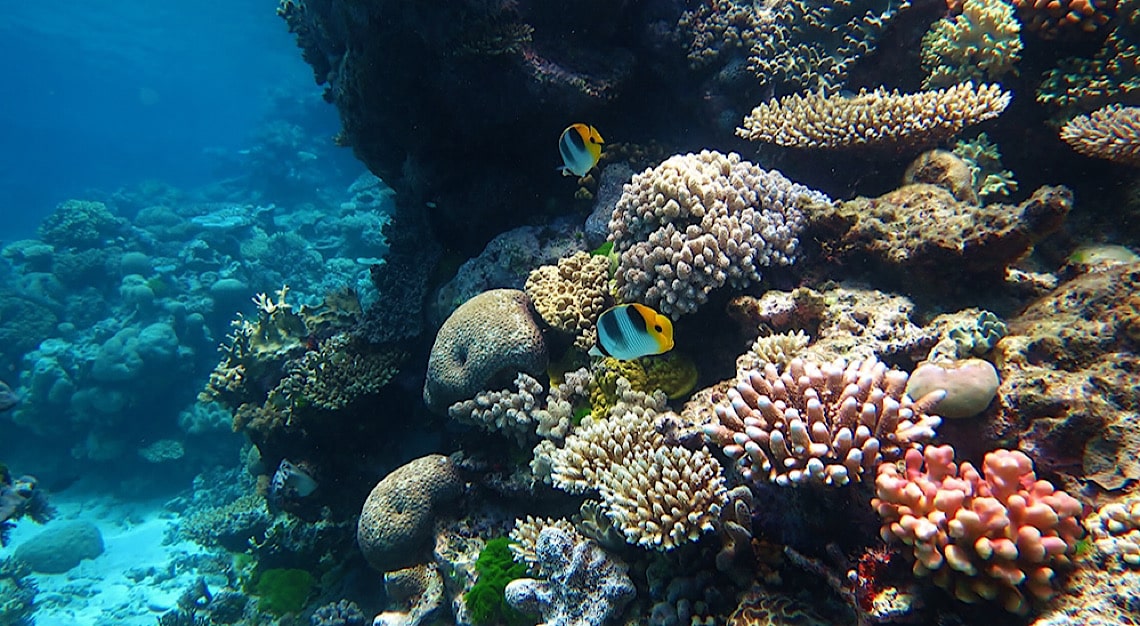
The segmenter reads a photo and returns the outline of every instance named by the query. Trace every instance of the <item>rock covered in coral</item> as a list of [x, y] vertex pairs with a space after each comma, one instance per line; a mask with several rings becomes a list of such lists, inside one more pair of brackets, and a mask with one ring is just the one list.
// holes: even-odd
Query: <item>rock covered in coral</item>
[[963, 601], [997, 600], [1012, 613], [1028, 612], [1031, 599], [1048, 600], [1054, 596], [1055, 566], [1066, 563], [1083, 533], [1080, 524], [1081, 504], [1073, 497], [1036, 478], [1031, 459], [1019, 451], [999, 450], [986, 454], [980, 473], [970, 462], [954, 463], [954, 450], [948, 446], [930, 446], [923, 451], [907, 450], [904, 468], [889, 463], [880, 466], [872, 505], [883, 519], [882, 535], [884, 540], [899, 539], [913, 550], [916, 574], [933, 576], [934, 581]]
[[840, 361], [822, 366], [796, 358], [781, 371], [771, 364], [743, 374], [727, 395], [727, 401], [716, 404], [715, 410], [719, 423], [705, 425], [706, 436], [740, 464], [745, 480], [773, 482], [784, 487], [813, 483], [839, 486], [862, 480], [884, 462], [900, 459], [906, 450], [914, 449], [932, 438], [941, 418], [926, 413], [945, 393], [937, 389], [916, 401], [905, 395], [907, 373], [889, 369], [875, 359], [847, 363]]
[[433, 563], [426, 563], [384, 573], [385, 590], [390, 602], [396, 606], [380, 614], [372, 621], [373, 626], [420, 626], [437, 623], [446, 609], [446, 600], [444, 594], [444, 584], [438, 567]]
[[760, 267], [789, 264], [794, 261], [802, 222], [800, 207], [805, 202], [826, 203], [831, 201], [822, 194], [788, 180], [778, 172], [764, 170], [734, 154], [703, 151], [698, 154], [675, 155], [657, 167], [634, 176], [617, 203], [610, 221], [611, 239], [620, 258], [616, 276], [617, 293], [624, 302], [639, 302], [656, 307], [668, 316], [691, 313], [706, 301], [710, 292], [725, 285], [740, 289], [761, 279]]
[[1008, 266], [1028, 252], [1035, 243], [1060, 227], [1073, 204], [1072, 192], [1062, 187], [1042, 187], [1020, 205], [993, 204], [981, 207], [958, 202], [945, 188], [913, 183], [874, 199], [864, 198], [838, 203], [813, 206], [806, 209], [809, 224], [806, 235], [828, 242], [829, 253], [850, 265], [868, 261], [877, 271], [877, 278], [916, 289], [935, 286], [960, 289], [968, 283], [972, 289], [978, 280], [1001, 284]]
[[626, 566], [615, 560], [590, 540], [557, 526], [548, 526], [539, 532], [535, 549], [538, 572], [544, 579], [522, 578], [508, 583], [505, 592], [506, 601], [514, 608], [524, 613], [542, 615], [544, 626], [598, 626], [617, 619], [625, 607], [636, 596], [636, 590], [626, 571]]
[[974, 174], [969, 164], [960, 156], [947, 150], [935, 149], [922, 153], [910, 163], [904, 173], [903, 185], [922, 183], [938, 186], [950, 191], [957, 200], [970, 204], [976, 204], [978, 199], [975, 187]]
[[433, 524], [437, 516], [444, 514], [454, 503], [463, 490], [464, 483], [450, 459], [438, 454], [418, 458], [396, 469], [383, 478], [374, 488], [363, 505], [357, 529], [357, 540], [361, 550], [369, 564], [381, 571], [397, 570], [426, 560]]
[[945, 396], [931, 407], [939, 416], [952, 419], [971, 417], [982, 413], [995, 398], [1000, 383], [996, 369], [990, 362], [976, 358], [957, 361], [934, 361], [921, 364], [910, 374], [905, 391], [912, 397], [921, 398], [932, 392], [943, 391]]
[[508, 381], [521, 371], [540, 376], [545, 370], [548, 359], [546, 344], [541, 331], [533, 318], [531, 301], [524, 291], [497, 289], [482, 293], [463, 304], [446, 320], [438, 332], [430, 353], [423, 395], [425, 403], [434, 410], [443, 411], [452, 403], [473, 398], [480, 391], [494, 388], [504, 377]]

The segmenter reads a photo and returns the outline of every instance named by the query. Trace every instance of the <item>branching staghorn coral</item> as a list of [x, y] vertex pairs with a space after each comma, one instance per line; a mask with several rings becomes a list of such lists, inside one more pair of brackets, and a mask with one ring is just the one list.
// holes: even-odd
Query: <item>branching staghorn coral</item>
[[448, 409], [449, 416], [458, 421], [475, 424], [490, 432], [497, 432], [514, 438], [521, 446], [534, 439], [537, 416], [545, 392], [540, 381], [521, 371], [516, 376], [514, 383], [516, 391], [504, 390], [480, 392], [475, 398], [453, 404]]
[[1037, 102], [1065, 109], [1076, 108], [1092, 110], [1104, 105], [1114, 103], [1140, 104], [1140, 0], [1122, 0], [1119, 5], [1119, 18], [1109, 23], [1114, 25], [1100, 48], [1091, 58], [1071, 57], [1062, 60], [1055, 69], [1049, 71], [1037, 89]]
[[821, 92], [790, 96], [755, 107], [736, 134], [750, 140], [798, 148], [829, 149], [860, 147], [878, 147], [897, 150], [924, 147], [952, 137], [964, 128], [998, 116], [1010, 102], [1010, 94], [996, 85], [975, 86], [971, 81], [948, 88], [905, 94], [880, 88], [870, 91], [863, 89], [852, 97], [828, 96]]
[[946, 394], [938, 390], [916, 401], [904, 395], [908, 374], [888, 368], [873, 358], [848, 364], [841, 360], [822, 366], [796, 358], [781, 372], [772, 364], [742, 375], [726, 400], [714, 406], [719, 423], [705, 426], [706, 436], [739, 463], [746, 480], [773, 482], [784, 487], [813, 483], [839, 486], [862, 479], [865, 474], [872, 474], [881, 463], [900, 459], [905, 451], [931, 439], [941, 419], [926, 411]]
[[1140, 166], [1140, 107], [1126, 107], [1118, 105], [1107, 105], [1087, 115], [1076, 116], [1060, 129], [1060, 137], [1078, 152], [1084, 155], [1129, 165]]
[[699, 538], [701, 534], [713, 529], [727, 497], [720, 465], [708, 451], [669, 445], [658, 426], [661, 418], [672, 415], [663, 413], [665, 398], [660, 392], [654, 399], [633, 391], [626, 380], [618, 380], [623, 399], [606, 419], [585, 418], [580, 427], [568, 436], [563, 447], [542, 451], [550, 456], [553, 484], [573, 494], [598, 489], [607, 515], [630, 543], [660, 550], [669, 550]]
[[940, 20], [934, 24], [922, 39], [921, 62], [927, 75], [923, 83], [925, 89], [949, 86], [968, 80], [985, 80], [994, 81], [1011, 72], [1019, 59], [1022, 46], [1019, 35], [1020, 25], [1014, 17], [1013, 8], [1003, 0], [966, 0], [959, 15]]
[[804, 201], [830, 202], [824, 195], [792, 182], [778, 172], [764, 170], [732, 153], [705, 152], [673, 156], [657, 167], [635, 175], [616, 204], [610, 223], [610, 237], [621, 260], [615, 276], [619, 298], [627, 302], [639, 302], [656, 307], [668, 316], [690, 313], [706, 301], [710, 291], [727, 284], [740, 289], [760, 279], [760, 266], [790, 264], [794, 259], [798, 242], [796, 236], [802, 226], [802, 216], [797, 207]]

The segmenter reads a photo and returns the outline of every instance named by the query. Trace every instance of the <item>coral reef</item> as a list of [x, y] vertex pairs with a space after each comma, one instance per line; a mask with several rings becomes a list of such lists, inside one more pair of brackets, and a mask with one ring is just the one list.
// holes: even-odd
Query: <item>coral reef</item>
[[618, 617], [637, 592], [626, 571], [626, 566], [614, 559], [590, 540], [556, 526], [548, 526], [539, 531], [535, 549], [538, 575], [544, 579], [522, 578], [510, 582], [505, 589], [506, 600], [515, 609], [528, 614], [541, 614], [544, 626], [599, 626]]
[[921, 154], [910, 163], [904, 173], [903, 186], [919, 183], [931, 184], [946, 189], [959, 201], [973, 205], [978, 204], [978, 197], [975, 188], [975, 177], [974, 172], [966, 160], [955, 153], [935, 148]]
[[617, 294], [623, 302], [639, 302], [659, 308], [666, 316], [692, 313], [705, 301], [711, 291], [727, 284], [738, 289], [760, 280], [760, 267], [789, 264], [794, 260], [803, 218], [798, 207], [808, 200], [822, 204], [831, 201], [824, 195], [792, 182], [775, 171], [766, 171], [734, 154], [703, 151], [699, 154], [675, 155], [657, 167], [634, 176], [616, 205], [610, 223], [611, 239], [620, 258], [616, 276]]
[[932, 185], [917, 184], [904, 187], [874, 199], [861, 198], [832, 205], [811, 206], [805, 210], [809, 218], [806, 233], [826, 243], [828, 254], [849, 263], [869, 262], [876, 267], [880, 278], [914, 289], [938, 287], [953, 290], [956, 286], [981, 282], [1000, 283], [1005, 280], [1005, 268], [1022, 256], [1039, 240], [1059, 228], [1073, 205], [1072, 193], [1067, 188], [1043, 187], [1020, 205], [991, 204], [983, 207], [967, 205], [956, 200], [950, 192]]
[[1084, 523], [1091, 536], [1097, 550], [1115, 563], [1111, 565], [1120, 568], [1140, 568], [1140, 495], [1134, 494], [1119, 501], [1106, 504], [1087, 518]]
[[1118, 105], [1108, 105], [1097, 110], [1088, 115], [1079, 115], [1068, 122], [1060, 129], [1060, 137], [1078, 152], [1087, 156], [1140, 167], [1140, 107], [1126, 107]]
[[[1055, 68], [1046, 73], [1037, 90], [1037, 102], [1062, 109], [1092, 110], [1111, 103], [1125, 103], [1136, 104], [1140, 89], [1140, 75], [1135, 70], [1140, 60], [1140, 3], [1136, 0], [1119, 0], [1116, 8], [1120, 19], [1104, 21], [1109, 30], [1100, 47], [1091, 58], [1075, 56], [1062, 59]], [[1073, 4], [1058, 0], [1059, 5]], [[1092, 3], [1084, 2], [1086, 6], [1095, 8]]]
[[981, 473], [970, 463], [955, 464], [953, 449], [948, 446], [929, 447], [923, 452], [907, 450], [904, 469], [888, 463], [880, 466], [872, 505], [883, 519], [882, 537], [904, 541], [913, 551], [916, 575], [931, 575], [935, 582], [963, 601], [995, 600], [1012, 613], [1028, 613], [1032, 599], [1048, 600], [1056, 593], [1052, 585], [1056, 567], [1067, 562], [1083, 532], [1080, 526], [1081, 503], [1062, 491], [1057, 491], [1049, 482], [1037, 479], [1030, 458], [1017, 451], [999, 450], [986, 454]]
[[424, 563], [384, 573], [385, 590], [391, 604], [395, 605], [395, 610], [391, 609], [379, 614], [372, 622], [373, 626], [424, 626], [436, 623], [440, 620], [445, 609], [444, 584], [438, 567], [433, 563]]
[[497, 289], [482, 293], [463, 304], [447, 319], [437, 333], [429, 358], [423, 396], [428, 407], [441, 412], [453, 403], [473, 398], [479, 391], [494, 388], [503, 377], [509, 380], [520, 371], [539, 376], [544, 372], [548, 361], [546, 342], [533, 317], [531, 301], [524, 291]]
[[1014, 17], [1013, 7], [1002, 0], [966, 0], [961, 6], [961, 13], [936, 22], [922, 39], [921, 61], [927, 75], [923, 82], [923, 89], [951, 86], [968, 80], [981, 81], [996, 81], [1012, 71], [1019, 60], [1022, 47], [1019, 35], [1021, 26]]
[[983, 132], [971, 139], [960, 139], [954, 142], [953, 153], [965, 160], [971, 170], [974, 189], [981, 200], [990, 201], [996, 198], [1009, 196], [1018, 189], [1019, 185], [1012, 172], [1003, 167], [1000, 152], [997, 145], [990, 141], [988, 135]]
[[880, 88], [871, 91], [863, 90], [851, 97], [813, 92], [803, 95], [797, 94], [759, 105], [745, 119], [736, 134], [750, 140], [796, 148], [829, 149], [871, 147], [899, 151], [920, 149], [950, 138], [968, 127], [998, 116], [1008, 106], [1011, 96], [997, 85], [974, 85], [971, 81], [948, 88], [905, 94]]
[[1037, 0], [1012, 0], [1012, 4], [1017, 10], [1018, 17], [1025, 25], [1026, 30], [1033, 32], [1046, 39], [1062, 39], [1086, 36], [1104, 28], [1117, 13], [1118, 0], [1059, 0], [1048, 2]]
[[463, 489], [464, 483], [452, 461], [446, 457], [436, 454], [416, 459], [394, 470], [377, 483], [364, 503], [358, 524], [357, 539], [361, 550], [370, 565], [380, 571], [389, 571], [411, 566], [427, 559], [420, 556], [428, 551], [434, 520], [451, 508]]
[[591, 348], [596, 341], [595, 320], [613, 303], [609, 287], [610, 259], [603, 255], [594, 255], [584, 252], [577, 252], [572, 255], [559, 260], [556, 266], [542, 266], [532, 271], [526, 281], [525, 290], [540, 317], [554, 329], [575, 337], [574, 345], [583, 350]]
[[905, 395], [907, 373], [889, 369], [873, 358], [848, 364], [842, 361], [822, 366], [796, 358], [782, 372], [770, 363], [761, 371], [745, 372], [727, 394], [727, 400], [714, 406], [718, 422], [705, 426], [706, 436], [740, 464], [744, 479], [787, 486], [817, 483], [838, 486], [860, 481], [884, 462], [899, 460], [905, 451], [916, 448], [933, 437], [940, 420], [926, 411], [946, 394], [938, 389], [916, 401]]
[[476, 424], [491, 432], [496, 432], [512, 437], [522, 446], [534, 438], [536, 421], [544, 391], [541, 382], [521, 371], [514, 381], [515, 391], [504, 390], [479, 392], [473, 399], [455, 403], [449, 407], [448, 413], [451, 418], [464, 422]]
[[311, 617], [311, 626], [365, 626], [366, 617], [356, 603], [345, 600], [331, 602], [316, 609]]
[[34, 626], [35, 622], [34, 617], [36, 610], [35, 601], [38, 591], [38, 586], [32, 577], [31, 572], [25, 563], [13, 558], [5, 558], [0, 561], [0, 624], [15, 626]]

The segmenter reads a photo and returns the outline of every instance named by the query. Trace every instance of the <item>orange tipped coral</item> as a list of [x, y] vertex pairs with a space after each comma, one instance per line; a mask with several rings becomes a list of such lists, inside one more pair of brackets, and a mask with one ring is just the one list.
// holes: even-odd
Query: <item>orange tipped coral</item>
[[1045, 39], [1067, 38], [1096, 32], [1106, 25], [1116, 13], [1117, 0], [1013, 0], [1013, 4], [1026, 30], [1037, 33]]

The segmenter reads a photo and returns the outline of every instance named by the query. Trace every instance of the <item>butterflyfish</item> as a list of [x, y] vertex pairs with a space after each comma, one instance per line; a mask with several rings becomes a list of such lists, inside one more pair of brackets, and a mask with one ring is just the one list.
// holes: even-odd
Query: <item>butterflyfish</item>
[[623, 361], [636, 359], [645, 356], [665, 353], [674, 347], [673, 330], [670, 319], [647, 306], [640, 304], [626, 304], [612, 307], [601, 314], [596, 324], [597, 334], [597, 344], [589, 351], [592, 356], [609, 356]]
[[562, 133], [559, 140], [559, 149], [564, 164], [560, 169], [564, 175], [585, 176], [599, 161], [604, 140], [595, 127], [581, 123], [576, 123], [565, 129]]

